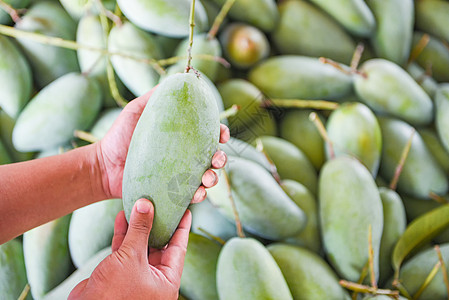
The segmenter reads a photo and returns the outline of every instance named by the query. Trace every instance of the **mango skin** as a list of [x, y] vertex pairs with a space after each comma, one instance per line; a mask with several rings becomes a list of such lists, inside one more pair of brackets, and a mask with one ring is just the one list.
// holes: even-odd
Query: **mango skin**
[[[101, 10], [98, 7], [97, 3], [93, 2], [93, 3], [88, 0], [58, 0], [64, 8], [74, 20], [78, 21], [86, 14], [99, 14]], [[115, 7], [116, 1], [112, 0], [103, 0], [103, 4], [108, 10], [114, 11]]]
[[327, 263], [318, 255], [304, 248], [280, 243], [268, 245], [267, 248], [280, 268], [295, 300], [323, 299], [344, 300], [349, 300], [350, 298], [346, 291], [339, 285], [337, 276]]
[[229, 161], [229, 156], [234, 157], [240, 157], [257, 163], [262, 166], [267, 170], [271, 172], [272, 170], [272, 166], [265, 155], [257, 150], [250, 144], [238, 139], [231, 137], [229, 141], [225, 144], [220, 145], [220, 150], [224, 151], [227, 155]]
[[331, 264], [342, 277], [351, 281], [357, 281], [368, 258], [368, 240], [369, 226], [372, 226], [372, 242], [374, 253], [374, 268], [377, 279], [379, 274], [379, 254], [383, 225], [383, 217], [382, 204], [377, 187], [369, 171], [359, 162], [355, 158], [341, 156], [327, 162], [321, 170], [319, 182], [319, 211], [322, 236], [325, 252]]
[[[187, 0], [173, 0], [169, 1], [159, 0], [118, 0], [117, 3], [125, 16], [134, 24], [142, 29], [168, 37], [186, 37], [189, 33], [189, 19], [191, 2]], [[208, 24], [207, 14], [202, 4], [198, 1], [195, 5], [195, 24], [196, 30], [203, 31], [207, 28]]]
[[437, 162], [441, 167], [445, 173], [449, 175], [449, 153], [444, 147], [436, 132], [432, 129], [420, 129], [418, 131], [427, 147], [430, 152]]
[[[416, 61], [422, 68], [426, 68], [431, 67], [432, 73], [432, 77], [436, 80], [440, 82], [449, 82], [449, 49], [439, 40], [434, 37], [429, 35], [430, 40], [426, 46], [416, 59]], [[423, 36], [423, 32], [415, 32], [413, 39], [413, 46], [415, 46]]]
[[439, 38], [449, 42], [449, 21], [448, 17], [449, 13], [449, 4], [447, 1], [435, 0], [428, 0], [424, 1], [420, 1], [416, 2], [416, 27], [421, 30], [431, 34]]
[[329, 65], [321, 63], [318, 59], [309, 57], [288, 55], [269, 58], [251, 70], [248, 76], [250, 81], [264, 92], [268, 97], [275, 98], [310, 99], [326, 99], [330, 100], [348, 95], [352, 90], [352, 77], [344, 73]]
[[424, 125], [430, 123], [433, 118], [433, 105], [432, 101], [425, 91], [419, 86], [409, 74], [397, 65], [389, 61], [382, 59], [373, 59], [366, 62], [361, 66], [360, 71], [366, 74], [367, 77], [361, 76], [356, 76], [354, 83], [355, 90], [360, 99], [374, 111], [378, 113], [387, 113], [393, 116], [403, 119], [413, 125]]
[[399, 65], [404, 65], [408, 58], [411, 50], [411, 46], [414, 23], [414, 0], [393, 0], [389, 1], [379, 0], [367, 0], [366, 2], [376, 18], [377, 28], [373, 37], [371, 43], [376, 53], [379, 57], [387, 59]]
[[449, 129], [448, 131], [449, 125], [449, 84], [442, 84], [437, 92], [435, 100], [437, 108], [436, 109], [436, 128], [442, 143], [447, 151], [449, 152]]
[[103, 111], [99, 116], [92, 127], [90, 131], [90, 133], [96, 137], [98, 139], [102, 139], [110, 129], [111, 128], [113, 124], [120, 114], [122, 110], [122, 108], [111, 108]]
[[220, 132], [218, 109], [211, 90], [205, 81], [193, 74], [174, 74], [164, 80], [151, 97], [140, 118], [132, 137], [124, 170], [123, 183], [123, 204], [128, 221], [134, 202], [141, 198], [146, 198], [153, 202], [155, 209], [155, 216], [149, 242], [151, 247], [160, 248], [167, 244], [182, 217], [196, 190], [200, 186], [203, 173], [210, 167], [212, 155], [217, 151]]
[[10, 117], [17, 118], [20, 112], [29, 100], [31, 95], [32, 85], [32, 76], [30, 67], [24, 56], [8, 37], [4, 36], [0, 36], [0, 80], [2, 84], [0, 88], [0, 106]]
[[[398, 181], [397, 189], [400, 193], [424, 199], [429, 199], [429, 193], [433, 192], [439, 195], [444, 195], [448, 189], [448, 181], [446, 176], [429, 151], [426, 147], [419, 133], [415, 132], [413, 138], [411, 147]], [[383, 142], [383, 146], [380, 170], [380, 175], [389, 182], [393, 178], [396, 167], [400, 159], [401, 154], [411, 136], [413, 131], [413, 127], [402, 121], [390, 118], [383, 117], [378, 119], [382, 132]]]
[[25, 161], [32, 159], [35, 153], [29, 152], [25, 152], [25, 153], [17, 151], [14, 146], [12, 140], [12, 136], [13, 130], [15, 126], [16, 121], [12, 118], [4, 111], [0, 110], [0, 137], [11, 158], [15, 162]]
[[355, 42], [343, 28], [336, 22], [322, 11], [310, 4], [304, 1], [287, 1], [279, 5], [280, 17], [279, 23], [272, 35], [274, 43], [281, 54], [291, 54], [318, 57], [326, 57], [339, 62], [349, 64], [356, 46]]
[[1, 140], [0, 141], [0, 165], [5, 164], [13, 163], [12, 162], [12, 160], [6, 148]]
[[[369, 169], [374, 178], [376, 177], [380, 163], [382, 144], [382, 140], [381, 131], [375, 115], [368, 107], [360, 103], [353, 102], [342, 104], [339, 108], [332, 112], [326, 124], [328, 135], [332, 143], [335, 156], [346, 155], [354, 156], [356, 158]], [[330, 156], [330, 149], [326, 146], [326, 152], [328, 159]]]
[[74, 130], [85, 130], [91, 125], [100, 110], [101, 102], [101, 94], [100, 89], [96, 82], [78, 73], [69, 73], [55, 81], [40, 91], [30, 102], [25, 108], [17, 120], [16, 124], [13, 131], [13, 143], [16, 149], [23, 152], [42, 150], [57, 147], [70, 141], [73, 137]]
[[[412, 62], [412, 63], [408, 65], [406, 69], [407, 71], [412, 77], [423, 89], [429, 96], [433, 99], [434, 96], [438, 87], [437, 83], [433, 77], [427, 74], [425, 70], [419, 65], [415, 62]], [[449, 50], [448, 52], [448, 58], [449, 56]]]
[[[5, 3], [16, 9], [24, 8], [29, 4], [30, 0], [4, 0]], [[0, 24], [7, 25], [12, 22], [11, 18], [10, 17], [4, 10], [0, 10]]]
[[9, 300], [17, 300], [19, 297], [27, 282], [26, 272], [24, 260], [22, 245], [20, 241], [15, 239], [0, 245], [0, 294], [2, 295], [2, 299]]
[[218, 299], [216, 284], [216, 273], [218, 258], [222, 247], [218, 243], [198, 234], [190, 233], [189, 236], [189, 243], [187, 248], [181, 280], [180, 292], [186, 297], [190, 299], [205, 300], [209, 300]]
[[277, 136], [277, 125], [275, 117], [273, 116], [271, 112], [265, 109], [261, 109], [257, 115], [254, 115], [253, 119], [255, 119], [254, 123], [248, 124], [249, 125], [238, 126], [230, 125], [231, 129], [231, 135], [235, 137], [248, 143], [254, 143], [257, 138], [261, 136]]
[[69, 275], [71, 270], [71, 263], [68, 242], [68, 232], [71, 216], [71, 214], [50, 222], [35, 228], [25, 233], [23, 239], [24, 256], [27, 273], [28, 281], [30, 285], [31, 293], [34, 299], [42, 299], [45, 294], [55, 287]]
[[251, 238], [233, 238], [225, 244], [219, 256], [217, 268], [217, 287], [219, 299], [223, 300], [246, 299], [282, 299], [284, 300], [293, 299], [286, 282], [279, 267], [276, 262], [265, 247], [259, 242]]
[[[228, 161], [226, 168], [226, 173], [231, 184], [231, 191], [243, 228], [248, 232], [267, 239], [275, 240], [279, 240], [294, 236], [300, 232], [306, 225], [306, 216], [302, 210], [294, 203], [282, 189], [268, 171], [256, 163], [239, 157], [234, 157]], [[208, 196], [213, 205], [225, 216], [232, 222], [234, 222], [234, 216], [229, 196], [229, 189], [223, 170], [218, 170], [220, 180], [216, 186], [208, 190]]]
[[288, 179], [295, 180], [307, 187], [315, 196], [317, 189], [317, 175], [313, 166], [301, 150], [289, 142], [277, 137], [263, 136], [259, 138], [263, 146], [263, 150], [268, 156], [274, 164], [281, 179]]

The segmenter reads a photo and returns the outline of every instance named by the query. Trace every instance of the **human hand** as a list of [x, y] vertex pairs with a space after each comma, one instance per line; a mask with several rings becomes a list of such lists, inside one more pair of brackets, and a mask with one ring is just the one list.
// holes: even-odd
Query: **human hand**
[[79, 299], [160, 299], [166, 300], [178, 298], [180, 283], [191, 223], [191, 212], [187, 210], [168, 245], [162, 249], [155, 249], [151, 248], [148, 255], [148, 240], [152, 225], [154, 214], [153, 204], [147, 199], [139, 199], [133, 207], [128, 227], [123, 210], [116, 216], [114, 235], [112, 242], [112, 254], [105, 258], [97, 267], [89, 278], [81, 282], [74, 288], [69, 296], [68, 300]]
[[[112, 127], [102, 140], [96, 144], [97, 154], [102, 180], [103, 188], [106, 198], [122, 198], [122, 188], [123, 172], [127, 155], [133, 132], [142, 113], [148, 101], [156, 87], [144, 95], [132, 101], [125, 107]], [[206, 197], [206, 193], [205, 188], [213, 187], [218, 181], [218, 176], [214, 171], [209, 169], [203, 174], [202, 183], [194, 195], [192, 203], [202, 202]], [[223, 168], [227, 160], [226, 154], [219, 150], [213, 155], [211, 164], [212, 168], [217, 169]], [[220, 124], [220, 143], [226, 143], [230, 137], [229, 129], [225, 124]]]

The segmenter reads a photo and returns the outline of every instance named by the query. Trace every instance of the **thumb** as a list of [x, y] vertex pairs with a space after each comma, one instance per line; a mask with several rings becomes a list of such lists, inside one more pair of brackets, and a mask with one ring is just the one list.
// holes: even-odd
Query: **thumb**
[[122, 244], [121, 248], [128, 249], [132, 249], [136, 251], [137, 255], [143, 258], [147, 258], [148, 241], [150, 232], [151, 231], [154, 215], [154, 209], [152, 204], [149, 200], [145, 199], [139, 199], [135, 204], [132, 210], [130, 218], [127, 232]]

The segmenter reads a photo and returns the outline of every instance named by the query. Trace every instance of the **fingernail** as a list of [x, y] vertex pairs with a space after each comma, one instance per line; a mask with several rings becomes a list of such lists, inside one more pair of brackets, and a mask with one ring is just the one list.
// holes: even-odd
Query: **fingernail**
[[151, 209], [150, 204], [148, 200], [145, 200], [139, 199], [136, 204], [137, 212], [144, 214], [148, 214], [149, 213]]
[[209, 184], [211, 185], [215, 184], [215, 183], [217, 179], [217, 178], [214, 173], [208, 173], [207, 179]]

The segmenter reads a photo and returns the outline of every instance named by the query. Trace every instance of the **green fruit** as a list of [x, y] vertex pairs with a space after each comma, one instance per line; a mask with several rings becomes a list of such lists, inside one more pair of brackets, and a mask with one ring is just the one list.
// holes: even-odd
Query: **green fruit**
[[16, 150], [13, 144], [12, 140], [12, 136], [13, 130], [15, 126], [16, 121], [7, 114], [4, 111], [0, 110], [0, 140], [2, 140], [4, 145], [6, 149], [10, 155], [11, 159], [15, 162], [25, 161], [33, 158], [34, 153], [28, 152], [23, 153]]
[[[187, 0], [173, 0], [169, 1], [161, 0], [118, 0], [117, 3], [125, 16], [135, 25], [147, 31], [170, 37], [185, 37], [189, 35], [189, 21], [191, 1]], [[195, 5], [195, 28], [201, 32], [207, 28], [208, 22], [206, 12], [202, 4], [198, 0]]]
[[430, 123], [433, 118], [433, 104], [431, 99], [426, 93], [413, 79], [409, 74], [397, 65], [389, 61], [382, 59], [373, 59], [364, 63], [360, 70], [365, 76], [360, 75], [356, 76], [354, 84], [355, 90], [361, 100], [377, 113], [386, 113], [402, 119], [414, 125], [421, 125]]
[[369, 8], [363, 0], [339, 0], [335, 1], [317, 0], [310, 1], [315, 4], [337, 20], [348, 31], [355, 35], [363, 37], [370, 37], [373, 33], [376, 27], [376, 22], [373, 14]]
[[387, 59], [399, 65], [405, 64], [410, 54], [414, 20], [414, 0], [367, 0], [366, 2], [372, 11], [376, 19], [377, 24], [377, 28], [372, 39], [372, 46], [379, 57]]
[[317, 186], [317, 175], [313, 166], [305, 155], [296, 146], [285, 140], [275, 137], [263, 136], [259, 138], [264, 151], [276, 167], [277, 171], [282, 179], [291, 179], [297, 181], [305, 186], [310, 191], [314, 194], [316, 194]]
[[352, 77], [327, 64], [323, 64], [317, 59], [300, 56], [278, 56], [268, 59], [251, 70], [249, 74], [249, 80], [263, 91], [268, 97], [275, 98], [322, 99], [333, 99], [342, 97], [348, 95], [352, 90]]
[[[279, 17], [279, 13], [274, 0], [239, 0], [234, 3], [229, 12], [230, 17], [243, 22], [248, 23], [266, 32], [270, 32], [274, 30], [278, 22]], [[225, 4], [226, 0], [212, 0], [221, 7]]]
[[[126, 54], [136, 58], [149, 60], [153, 59], [157, 60], [163, 57], [162, 51], [153, 36], [136, 27], [131, 22], [126, 22], [112, 28], [109, 35], [108, 42], [108, 50], [111, 52]], [[141, 96], [150, 90], [158, 83], [159, 75], [152, 65], [142, 63], [135, 60], [116, 55], [111, 57], [111, 62], [118, 76], [129, 90], [136, 96]]]
[[280, 136], [284, 139], [292, 143], [300, 149], [308, 158], [317, 170], [320, 169], [325, 160], [323, 140], [316, 127], [312, 121], [310, 121], [309, 116], [312, 111], [310, 110], [290, 110], [292, 111], [287, 111], [281, 120], [280, 127]]
[[[31, 151], [42, 150], [52, 148], [69, 142], [73, 135], [74, 130], [86, 130], [94, 120], [100, 110], [101, 102], [101, 95], [99, 87], [95, 82], [78, 73], [70, 73], [60, 78], [43, 89], [35, 96], [25, 108], [19, 117], [14, 128], [13, 135], [13, 142], [16, 149], [20, 151]], [[64, 97], [60, 96], [64, 93]]]
[[421, 30], [429, 33], [439, 38], [449, 42], [449, 4], [447, 1], [435, 0], [428, 0], [424, 1], [416, 1], [416, 27]]
[[285, 242], [288, 243], [293, 244], [307, 248], [315, 253], [319, 253], [321, 246], [321, 238], [320, 238], [317, 203], [315, 198], [311, 192], [303, 185], [293, 180], [283, 180], [281, 186], [287, 194], [305, 213], [307, 218], [307, 222], [305, 228], [296, 236], [286, 239]]
[[449, 151], [449, 84], [442, 84], [437, 91], [435, 99], [436, 105], [436, 128], [442, 143], [447, 151]]
[[13, 163], [12, 162], [12, 160], [6, 148], [1, 140], [0, 141], [0, 165], [5, 164]]
[[[348, 155], [355, 157], [368, 168], [375, 179], [379, 168], [382, 146], [382, 140], [380, 127], [375, 116], [370, 109], [361, 103], [354, 102], [352, 103], [346, 103], [340, 106], [337, 110], [333, 111], [328, 120], [327, 125], [327, 129], [328, 135], [332, 143], [334, 154], [335, 156]], [[330, 148], [326, 147], [327, 158], [331, 157]]]
[[449, 152], [445, 150], [443, 145], [437, 134], [434, 130], [430, 129], [423, 129], [418, 131], [422, 138], [426, 146], [436, 161], [441, 167], [446, 174], [449, 174]]
[[[426, 71], [420, 67], [417, 63], [413, 62], [414, 63], [409, 64], [406, 69], [407, 71], [410, 75], [423, 89], [431, 98], [433, 98], [437, 89], [438, 88], [437, 83], [430, 75], [426, 74]], [[448, 53], [449, 55], [449, 50]]]
[[297, 300], [322, 299], [345, 300], [349, 300], [350, 298], [346, 291], [339, 285], [337, 276], [326, 262], [318, 255], [306, 249], [290, 245], [282, 244], [272, 244], [268, 246], [269, 253], [274, 257], [276, 262], [279, 266], [286, 280], [294, 299]]
[[[392, 298], [388, 296], [382, 295], [378, 295], [372, 296], [370, 295], [365, 297], [364, 296], [363, 300], [391, 300]], [[408, 299], [401, 296], [400, 296], [396, 299], [402, 300], [406, 300]]]
[[17, 117], [30, 98], [32, 86], [32, 79], [30, 67], [22, 54], [14, 44], [5, 36], [0, 36], [0, 80], [2, 84], [0, 88], [0, 107], [9, 115], [14, 118], [18, 118]]
[[55, 287], [61, 282], [70, 274], [71, 264], [68, 242], [68, 232], [71, 215], [68, 215], [59, 219], [50, 222], [35, 228], [25, 233], [23, 239], [24, 256], [28, 280], [30, 285], [31, 293], [34, 299], [42, 299], [45, 294]]
[[[399, 279], [404, 288], [413, 296], [424, 282], [434, 266], [439, 261], [437, 253], [433, 247], [416, 255], [403, 265], [400, 270]], [[435, 277], [431, 280], [429, 284], [418, 299], [423, 300], [425, 299], [440, 300], [448, 299], [448, 292], [445, 285], [441, 268], [440, 268]], [[440, 244], [440, 249], [445, 265], [449, 265], [449, 244]]]
[[[101, 10], [96, 2], [92, 2], [88, 0], [58, 0], [64, 8], [70, 15], [74, 20], [78, 21], [86, 14], [100, 14]], [[105, 0], [101, 3], [108, 9], [114, 12], [116, 1], [114, 0]]]
[[12, 240], [0, 245], [0, 295], [2, 295], [2, 299], [9, 300], [14, 300], [18, 299], [22, 291], [25, 287], [27, 283], [26, 273], [24, 259], [22, 245], [18, 240]]
[[75, 266], [79, 268], [83, 266], [86, 262], [98, 252], [106, 247], [110, 246], [114, 232], [114, 225], [116, 216], [123, 208], [121, 199], [113, 199], [95, 203], [77, 210], [73, 213], [68, 233], [68, 240], [71, 257]]
[[264, 167], [267, 171], [272, 171], [272, 164], [268, 160], [265, 154], [258, 151], [251, 145], [245, 142], [235, 138], [231, 137], [229, 141], [225, 144], [220, 144], [220, 149], [226, 153], [228, 157], [240, 157], [254, 162]]
[[326, 57], [342, 63], [349, 64], [356, 46], [355, 42], [341, 26], [327, 15], [312, 5], [304, 1], [287, 1], [279, 5], [280, 17], [280, 21], [272, 35], [274, 43], [281, 54], [291, 54], [318, 57]]
[[448, 189], [448, 181], [440, 166], [436, 162], [429, 151], [426, 147], [418, 132], [414, 132], [414, 128], [402, 121], [388, 118], [379, 118], [379, 123], [381, 127], [383, 140], [383, 146], [380, 170], [380, 175], [388, 181], [392, 181], [402, 153], [413, 133], [413, 138], [411, 147], [399, 178], [397, 187], [399, 192], [416, 197], [427, 199], [431, 192], [441, 195], [445, 194]]
[[172, 38], [160, 35], [153, 35], [153, 39], [157, 42], [156, 43], [159, 47], [163, 56], [163, 58], [169, 58], [173, 56], [174, 52], [181, 41], [181, 39], [176, 38]]
[[[430, 68], [432, 76], [436, 80], [441, 82], [445, 82], [449, 81], [449, 50], [446, 45], [437, 39], [429, 35], [429, 41], [425, 47], [416, 59], [416, 61], [421, 67], [425, 69]], [[424, 33], [416, 32], [413, 37], [413, 45], [416, 46], [423, 36]]]
[[356, 282], [360, 277], [363, 268], [368, 261], [369, 250], [368, 245], [369, 227], [372, 231], [372, 245], [374, 252], [374, 270], [377, 279], [379, 267], [379, 253], [383, 224], [382, 204], [377, 187], [369, 171], [359, 162], [355, 158], [341, 156], [327, 162], [321, 170], [319, 184], [319, 195], [320, 219], [324, 248], [330, 263], [343, 278]]
[[[219, 13], [221, 9], [218, 5], [213, 2], [209, 0], [201, 0], [200, 2], [204, 7], [207, 15], [208, 21], [208, 28], [211, 28], [213, 25], [215, 19]], [[225, 25], [227, 23], [227, 19], [225, 18], [221, 26]]]
[[233, 238], [225, 244], [219, 256], [217, 270], [217, 287], [219, 298], [223, 300], [246, 299], [281, 299], [285, 300], [289, 299], [293, 299], [283, 275], [276, 262], [265, 247], [259, 242], [253, 239], [249, 238], [244, 239], [240, 238]]
[[220, 253], [221, 247], [218, 243], [210, 240], [200, 235], [189, 233], [189, 242], [186, 253], [181, 281], [180, 292], [189, 299], [206, 300], [218, 299], [216, 284], [216, 273], [218, 258]]
[[[43, 44], [24, 38], [18, 38], [17, 40], [29, 62], [34, 74], [34, 79], [40, 89], [65, 74], [79, 71], [79, 68], [75, 51]], [[74, 40], [75, 37], [76, 25], [71, 18], [59, 4], [55, 2], [43, 1], [33, 5], [27, 11], [20, 22], [15, 25], [16, 28], [22, 30], [70, 40]]]
[[99, 252], [81, 267], [74, 272], [58, 286], [44, 296], [43, 300], [54, 300], [67, 299], [72, 290], [82, 281], [90, 277], [95, 268], [99, 265], [100, 262], [104, 260], [107, 256], [111, 254], [111, 248], [109, 247]]
[[[214, 206], [230, 220], [234, 221], [234, 215], [233, 210], [229, 196], [229, 189], [231, 189], [232, 196], [243, 227], [246, 231], [261, 237], [273, 240], [278, 240], [287, 238], [297, 234], [306, 226], [306, 217], [304, 213], [287, 195], [268, 171], [256, 163], [239, 157], [234, 157], [228, 161], [226, 168], [226, 176], [222, 170], [217, 171], [220, 178], [218, 184], [214, 187], [208, 190], [208, 197]], [[228, 177], [231, 187], [227, 187]]]
[[251, 67], [268, 56], [270, 52], [270, 45], [265, 35], [258, 29], [252, 26], [240, 23], [232, 23], [224, 29], [220, 37], [221, 44], [223, 45], [224, 53], [229, 60], [232, 66], [243, 69]]
[[114, 108], [110, 109], [104, 110], [95, 122], [90, 131], [92, 135], [96, 137], [98, 139], [102, 139], [106, 134], [109, 130], [122, 111], [122, 109], [120, 108]]
[[233, 124], [230, 124], [231, 130], [231, 135], [238, 139], [242, 140], [249, 143], [254, 143], [256, 138], [262, 136], [277, 136], [277, 128], [276, 121], [270, 111], [263, 109], [257, 115], [253, 115], [254, 123], [243, 126], [233, 126]]
[[173, 75], [164, 80], [152, 96], [140, 118], [132, 137], [124, 170], [123, 183], [123, 199], [125, 212], [128, 220], [133, 206], [138, 199], [143, 197], [151, 200], [155, 207], [155, 216], [149, 242], [151, 247], [162, 247], [166, 245], [179, 223], [196, 190], [200, 186], [203, 173], [210, 167], [212, 155], [217, 151], [220, 132], [218, 110], [211, 90], [205, 81], [194, 74], [183, 73]]
[[[24, 8], [29, 4], [30, 0], [4, 0], [5, 3], [9, 5], [13, 8], [15, 9], [19, 9]], [[0, 24], [4, 24], [6, 25], [10, 23], [12, 21], [9, 14], [8, 14], [2, 9], [0, 9]]]
[[380, 277], [380, 282], [384, 282], [386, 280], [393, 274], [393, 270], [391, 262], [394, 248], [397, 242], [404, 232], [407, 224], [405, 209], [400, 196], [393, 190], [386, 188], [380, 188], [379, 191], [382, 202], [384, 219], [384, 226], [381, 241], [379, 257]]

